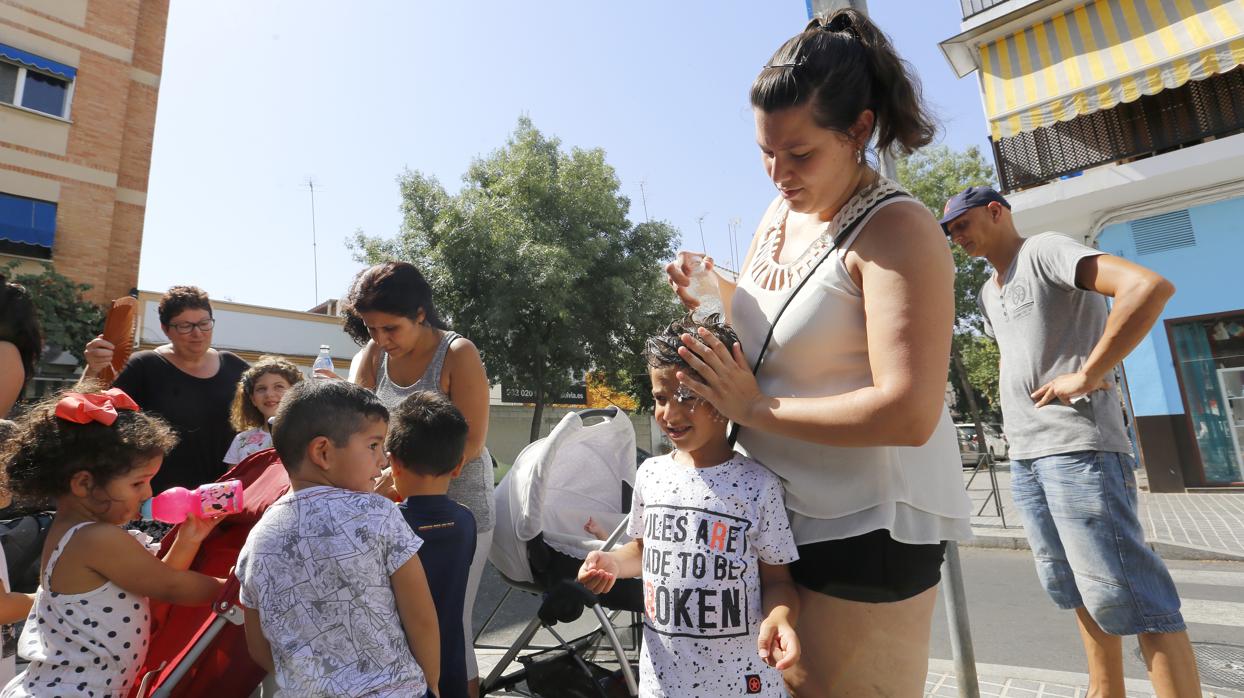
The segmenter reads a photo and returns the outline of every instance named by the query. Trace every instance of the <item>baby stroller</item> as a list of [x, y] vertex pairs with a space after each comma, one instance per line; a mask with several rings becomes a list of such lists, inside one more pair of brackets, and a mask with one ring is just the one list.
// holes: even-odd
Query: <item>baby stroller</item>
[[[164, 698], [212, 695], [219, 696], [248, 696], [259, 686], [267, 672], [251, 660], [247, 650], [243, 626], [243, 611], [238, 601], [239, 583], [232, 571], [248, 534], [269, 506], [288, 491], [290, 485], [286, 471], [274, 449], [268, 449], [251, 455], [225, 473], [219, 480], [238, 479], [244, 484], [243, 510], [222, 520], [202, 544], [190, 569], [228, 580], [220, 596], [210, 607], [176, 607], [153, 602], [152, 644], [139, 674], [141, 679], [129, 698]], [[174, 539], [175, 527], [162, 541], [160, 555], [164, 554]]]
[[[510, 588], [476, 636], [476, 648], [505, 650], [500, 661], [481, 683], [481, 694], [513, 688], [525, 681], [532, 695], [593, 698], [621, 694], [637, 696], [636, 677], [613, 621], [621, 612], [631, 612], [632, 637], [638, 638], [639, 614], [643, 610], [642, 589], [639, 579], [619, 580], [608, 594], [597, 597], [575, 581], [579, 567], [591, 549], [609, 549], [623, 537], [636, 469], [635, 433], [629, 419], [618, 407], [567, 414], [548, 436], [526, 446], [495, 491], [497, 522], [489, 558]], [[483, 645], [478, 642], [514, 588], [542, 597], [539, 610], [509, 647]], [[567, 642], [553, 626], [577, 620], [585, 608], [592, 608], [597, 624], [595, 630]], [[621, 669], [613, 674], [592, 661], [604, 641]], [[612, 534], [603, 542], [588, 534], [583, 528], [589, 517]], [[558, 641], [554, 646], [535, 646], [530, 643], [543, 628]], [[524, 668], [507, 676], [503, 673], [516, 658]], [[604, 420], [588, 426], [585, 421], [599, 418]]]

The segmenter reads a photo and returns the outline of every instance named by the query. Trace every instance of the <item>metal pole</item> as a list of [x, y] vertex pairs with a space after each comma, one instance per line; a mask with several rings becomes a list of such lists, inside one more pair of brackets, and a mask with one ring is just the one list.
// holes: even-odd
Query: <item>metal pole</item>
[[962, 569], [956, 541], [947, 541], [944, 562], [942, 568], [942, 585], [959, 695], [962, 698], [979, 698], [980, 694], [966, 601]]
[[315, 298], [313, 306], [318, 305], [318, 258], [315, 211], [315, 193], [314, 180], [308, 177], [308, 185], [310, 192], [313, 257], [313, 268], [314, 288]]
[[[956, 541], [947, 541], [946, 557], [943, 567], [943, 586], [946, 610], [959, 693], [962, 698], [979, 698], [979, 688], [967, 611], [967, 606], [957, 545]], [[810, 18], [819, 14], [825, 14], [844, 7], [851, 7], [868, 16], [867, 0], [809, 0]], [[897, 180], [895, 161], [889, 150], [880, 153], [881, 174], [892, 180]]]

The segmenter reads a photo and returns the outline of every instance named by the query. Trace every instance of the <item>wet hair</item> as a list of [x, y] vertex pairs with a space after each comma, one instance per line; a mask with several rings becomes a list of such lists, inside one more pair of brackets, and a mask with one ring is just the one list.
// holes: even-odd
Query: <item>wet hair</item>
[[362, 430], [368, 421], [378, 419], [388, 422], [389, 412], [370, 390], [342, 380], [303, 380], [286, 392], [275, 416], [272, 431], [273, 444], [288, 471], [297, 471], [303, 464], [309, 444], [318, 437], [327, 437], [337, 448], [346, 446], [351, 436]]
[[863, 14], [854, 9], [839, 9], [827, 17], [813, 19], [801, 33], [786, 41], [775, 53], [754, 81], [750, 95], [752, 106], [768, 113], [811, 103], [813, 120], [822, 128], [846, 133], [866, 109], [875, 114], [874, 130], [878, 149], [883, 151], [896, 144], [909, 153], [931, 142], [936, 132], [936, 123], [921, 99], [921, 86], [913, 68], [897, 54], [887, 36]]
[[4, 275], [0, 273], [0, 341], [6, 341], [15, 345], [20, 355], [24, 372], [23, 388], [32, 378], [43, 349], [43, 338], [35, 307], [29, 291], [20, 284], [8, 282]]
[[698, 378], [699, 376], [678, 353], [678, 349], [684, 345], [680, 336], [687, 334], [698, 337], [698, 328], [705, 328], [728, 348], [732, 348], [739, 340], [735, 331], [719, 313], [708, 314], [703, 320], [698, 320], [690, 313], [682, 318], [669, 324], [664, 331], [651, 337], [646, 341], [644, 355], [647, 364], [650, 368], [659, 369], [674, 367]]
[[364, 345], [371, 339], [360, 313], [375, 311], [408, 318], [413, 321], [417, 318], [419, 311], [423, 310], [425, 323], [441, 330], [449, 329], [436, 312], [433, 302], [432, 289], [424, 277], [415, 266], [406, 262], [390, 261], [367, 268], [357, 275], [341, 305], [344, 329], [358, 345]]
[[[55, 413], [57, 403], [65, 393], [60, 393], [39, 403], [18, 419], [15, 433], [0, 445], [0, 459], [12, 490], [18, 497], [29, 500], [53, 499], [69, 492], [71, 480], [76, 473], [85, 471], [92, 475], [95, 488], [101, 488], [132, 470], [142, 461], [167, 454], [179, 441], [171, 426], [160, 417], [150, 413], [118, 409], [116, 420], [110, 426], [94, 421], [80, 424], [59, 418]], [[97, 392], [98, 384], [82, 385], [84, 393]]]
[[304, 377], [303, 372], [294, 364], [281, 356], [261, 356], [256, 363], [251, 365], [242, 375], [237, 387], [230, 411], [230, 424], [237, 432], [263, 426], [265, 422], [264, 416], [251, 400], [256, 383], [263, 375], [274, 374], [281, 376], [292, 386], [302, 381]]
[[175, 317], [186, 310], [193, 309], [206, 310], [212, 317], [212, 309], [208, 295], [205, 291], [195, 286], [173, 286], [161, 297], [158, 308], [158, 314], [160, 322], [163, 326], [168, 326]]
[[392, 412], [385, 448], [400, 466], [426, 476], [440, 476], [450, 473], [461, 462], [465, 449], [469, 427], [465, 418], [447, 397], [432, 391], [418, 391], [405, 398]]

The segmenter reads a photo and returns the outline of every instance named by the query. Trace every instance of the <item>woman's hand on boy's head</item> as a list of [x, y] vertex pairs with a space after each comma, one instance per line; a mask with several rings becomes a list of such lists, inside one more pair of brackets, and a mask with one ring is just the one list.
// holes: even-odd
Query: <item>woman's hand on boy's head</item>
[[685, 334], [681, 337], [685, 346], [679, 348], [679, 354], [687, 363], [689, 368], [700, 376], [700, 381], [684, 371], [677, 372], [680, 382], [709, 403], [725, 418], [742, 425], [748, 425], [756, 409], [766, 400], [739, 344], [729, 348], [708, 330], [700, 328], [696, 336]]
[[794, 666], [800, 655], [800, 649], [798, 639], [795, 631], [785, 616], [776, 619], [771, 615], [762, 622], [758, 638], [758, 653], [761, 659], [768, 665], [783, 671]]
[[582, 565], [577, 576], [577, 581], [596, 594], [603, 594], [611, 590], [617, 578], [618, 568], [616, 560], [610, 554], [599, 551], [591, 551]]

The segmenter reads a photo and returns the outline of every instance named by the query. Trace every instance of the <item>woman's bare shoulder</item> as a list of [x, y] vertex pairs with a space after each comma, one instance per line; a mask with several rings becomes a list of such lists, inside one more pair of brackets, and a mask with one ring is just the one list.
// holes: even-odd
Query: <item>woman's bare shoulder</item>
[[349, 381], [368, 388], [374, 389], [377, 381], [377, 369], [381, 352], [379, 347], [373, 340], [369, 341], [357, 351], [351, 361], [349, 376]]
[[905, 257], [910, 253], [924, 254], [931, 251], [948, 251], [949, 247], [945, 235], [929, 210], [921, 202], [914, 201], [897, 201], [879, 209], [866, 224], [858, 239], [851, 249], [864, 257], [888, 258]]
[[478, 364], [482, 365], [481, 355], [476, 345], [469, 339], [460, 335], [449, 344], [446, 360], [454, 366], [469, 366], [473, 364]]

